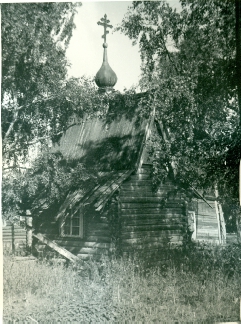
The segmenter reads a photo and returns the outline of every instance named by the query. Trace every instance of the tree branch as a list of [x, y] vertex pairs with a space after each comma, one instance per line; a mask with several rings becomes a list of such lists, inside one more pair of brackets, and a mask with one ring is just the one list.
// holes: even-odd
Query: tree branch
[[[42, 102], [54, 99], [60, 98], [60, 95], [59, 97], [53, 96], [54, 97], [43, 98], [39, 100], [33, 101], [32, 103], [25, 105], [17, 107], [14, 108], [14, 118], [12, 122], [11, 122], [9, 127], [6, 133], [5, 134], [3, 141], [3, 144], [6, 144], [6, 141], [10, 134], [18, 118], [19, 111], [23, 109], [23, 108], [27, 108], [35, 104], [42, 103]], [[75, 105], [74, 102], [67, 98], [64, 99], [69, 102], [74, 105]]]

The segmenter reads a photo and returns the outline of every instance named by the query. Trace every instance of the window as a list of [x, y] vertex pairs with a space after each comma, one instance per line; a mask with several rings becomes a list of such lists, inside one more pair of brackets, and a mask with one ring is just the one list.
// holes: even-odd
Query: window
[[83, 236], [83, 214], [79, 211], [78, 211], [74, 214], [69, 213], [62, 223], [61, 224], [61, 235], [64, 236], [78, 237], [82, 238]]

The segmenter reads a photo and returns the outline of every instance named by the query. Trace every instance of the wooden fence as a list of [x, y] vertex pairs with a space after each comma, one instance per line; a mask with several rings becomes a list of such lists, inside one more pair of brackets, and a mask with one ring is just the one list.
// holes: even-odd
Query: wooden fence
[[3, 251], [6, 252], [6, 251], [13, 252], [26, 248], [27, 240], [27, 234], [26, 229], [22, 227], [18, 224], [7, 221], [2, 227], [3, 248]]

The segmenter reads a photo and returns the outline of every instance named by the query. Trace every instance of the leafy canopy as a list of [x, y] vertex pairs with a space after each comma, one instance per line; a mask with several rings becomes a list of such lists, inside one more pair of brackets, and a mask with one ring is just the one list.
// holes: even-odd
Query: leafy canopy
[[64, 126], [60, 112], [61, 108], [64, 116], [71, 113], [71, 107], [65, 91], [67, 67], [68, 63], [65, 56], [65, 52], [75, 26], [73, 21], [78, 5], [71, 3], [7, 3], [1, 5], [2, 11], [2, 124], [3, 156], [6, 163], [16, 163], [20, 157], [27, 153], [29, 145], [39, 139], [43, 140], [59, 132]]
[[119, 29], [133, 40], [134, 44], [139, 43], [140, 53], [142, 60], [142, 78], [140, 84], [143, 90], [150, 90], [149, 103], [156, 111], [156, 121], [164, 131], [166, 135], [161, 142], [158, 137], [153, 136], [151, 144], [156, 179], [157, 183], [162, 179], [170, 165], [175, 166], [176, 177], [188, 186], [193, 185], [199, 188], [207, 188], [218, 183], [220, 195], [232, 201], [238, 199], [238, 167], [241, 151], [237, 96], [235, 54], [235, 9], [234, 2], [227, 0], [222, 1], [216, 0], [209, 1], [203, 0], [182, 0], [181, 4], [182, 8], [180, 12], [170, 7], [168, 3], [164, 1], [133, 2], [122, 22]]

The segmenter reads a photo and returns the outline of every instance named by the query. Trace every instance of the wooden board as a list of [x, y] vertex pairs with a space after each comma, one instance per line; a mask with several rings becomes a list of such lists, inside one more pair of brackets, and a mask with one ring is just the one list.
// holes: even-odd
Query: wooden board
[[[152, 236], [147, 238], [146, 239], [146, 240], [142, 238], [127, 238], [122, 239], [122, 244], [128, 244], [130, 245], [136, 243], [141, 244], [145, 242], [151, 243], [150, 242], [156, 243], [160, 242], [163, 243], [163, 238], [162, 236], [158, 236], [156, 237]], [[181, 236], [179, 232], [178, 234], [170, 234], [170, 238], [171, 238], [176, 241], [182, 241], [183, 239], [182, 234]]]
[[131, 215], [137, 215], [156, 214], [163, 215], [167, 214], [173, 215], [177, 214], [179, 215], [183, 215], [182, 210], [183, 212], [183, 206], [179, 206], [171, 208], [161, 208], [163, 209], [157, 208], [146, 208], [144, 209], [139, 206], [138, 207], [140, 208], [126, 209], [121, 209], [121, 214], [124, 218], [125, 214], [126, 216]]
[[133, 232], [150, 231], [156, 231], [168, 229], [172, 230], [176, 230], [180, 229], [180, 231], [183, 227], [183, 225], [175, 224], [164, 224], [160, 225], [146, 225], [128, 226], [122, 226], [122, 231], [123, 233], [128, 232]]
[[172, 236], [172, 234], [182, 235], [180, 230], [176, 230], [166, 229], [168, 230], [158, 231], [147, 231], [135, 232], [137, 231], [131, 232], [122, 232], [121, 234], [121, 238], [124, 239], [139, 238], [156, 237], [165, 237]]
[[156, 225], [175, 224], [180, 224], [185, 225], [186, 223], [183, 219], [183, 221], [178, 218], [170, 219], [172, 218], [166, 219], [154, 218], [143, 218], [141, 219], [133, 219], [123, 220], [122, 222], [122, 226], [127, 226], [146, 225]]
[[121, 209], [130, 209], [147, 208], [172, 208], [182, 207], [183, 202], [174, 202], [172, 203], [170, 202], [163, 204], [155, 202], [156, 203], [150, 203], [144, 202], [136, 203], [132, 202], [134, 203], [120, 203], [121, 205]]
[[47, 245], [54, 250], [69, 260], [73, 262], [77, 260], [78, 258], [70, 252], [62, 247], [61, 247], [52, 241], [50, 240], [42, 234], [40, 233], [33, 233], [33, 236], [39, 240], [41, 242]]

